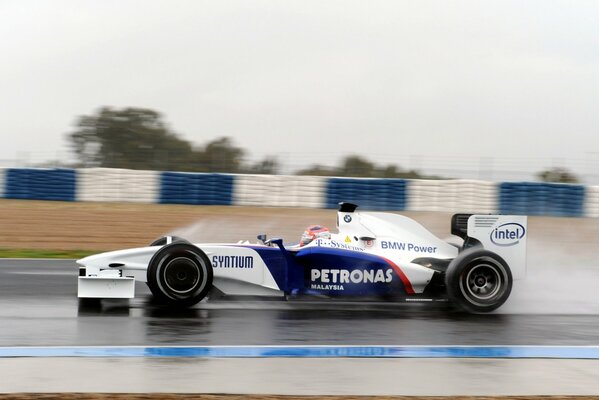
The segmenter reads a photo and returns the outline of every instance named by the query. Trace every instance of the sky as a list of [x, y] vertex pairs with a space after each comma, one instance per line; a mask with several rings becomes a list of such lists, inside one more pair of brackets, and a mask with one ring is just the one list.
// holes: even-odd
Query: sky
[[599, 1], [427, 1], [278, 1], [156, 1], [150, 0], [54, 1], [0, 0], [0, 137], [0, 166], [72, 158], [66, 138], [78, 116], [92, 114], [100, 107], [145, 107], [161, 112], [169, 126], [183, 138], [199, 145], [221, 136], [229, 136], [254, 159], [275, 154], [287, 170], [313, 163], [334, 164], [347, 154], [358, 154], [380, 163], [477, 178], [497, 179], [519, 171], [564, 165], [591, 182], [599, 180]]

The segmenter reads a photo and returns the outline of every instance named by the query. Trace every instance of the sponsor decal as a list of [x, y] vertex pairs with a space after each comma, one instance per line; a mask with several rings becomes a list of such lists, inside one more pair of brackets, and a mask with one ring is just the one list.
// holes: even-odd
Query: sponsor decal
[[348, 269], [311, 269], [310, 273], [311, 283], [311, 288], [321, 290], [345, 290], [343, 285], [348, 284], [390, 283], [393, 279], [393, 269], [356, 269], [352, 270]]
[[424, 246], [406, 242], [381, 241], [381, 249], [389, 249], [394, 250], [415, 252], [422, 253], [436, 253], [437, 249], [437, 246]]
[[513, 246], [519, 243], [521, 239], [525, 236], [525, 229], [523, 225], [516, 223], [505, 223], [492, 230], [490, 234], [490, 238], [491, 242], [498, 246], [508, 247], [509, 246]]
[[346, 215], [344, 216], [344, 220], [346, 223], [350, 223], [352, 221], [352, 217], [350, 215]]
[[345, 241], [347, 243], [351, 243], [351, 238], [348, 236], [346, 236]]
[[316, 290], [325, 290], [332, 291], [330, 290], [339, 291], [343, 291], [344, 289], [343, 285], [331, 285], [315, 284], [311, 284], [310, 288]]
[[359, 251], [363, 252], [366, 249], [359, 247], [355, 246], [346, 244], [345, 243], [328, 240], [317, 239], [315, 243], [319, 247], [326, 247], [342, 249], [348, 250]]
[[254, 268], [254, 260], [253, 256], [216, 256], [216, 255], [212, 257], [212, 266], [215, 268]]

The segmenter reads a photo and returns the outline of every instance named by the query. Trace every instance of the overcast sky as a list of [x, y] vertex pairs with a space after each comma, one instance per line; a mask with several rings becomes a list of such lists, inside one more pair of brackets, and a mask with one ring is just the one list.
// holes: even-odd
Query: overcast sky
[[163, 113], [169, 125], [185, 139], [200, 144], [219, 136], [231, 136], [254, 157], [278, 153], [284, 163], [298, 165], [311, 162], [334, 163], [343, 154], [356, 153], [381, 162], [424, 168], [450, 164], [463, 169], [459, 157], [495, 164], [495, 168], [531, 168], [548, 163], [569, 165], [581, 174], [599, 168], [599, 2], [595, 1], [353, 1], [79, 1], [42, 1], [0, 0], [0, 135], [0, 165], [15, 159], [51, 159], [69, 154], [65, 134], [72, 130], [77, 116], [92, 113], [102, 106], [151, 108]]

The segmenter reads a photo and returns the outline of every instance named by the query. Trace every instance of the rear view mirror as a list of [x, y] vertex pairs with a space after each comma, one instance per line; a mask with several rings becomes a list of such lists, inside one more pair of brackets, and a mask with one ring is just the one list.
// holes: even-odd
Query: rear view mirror
[[259, 234], [258, 236], [257, 234], [257, 239], [264, 244], [266, 244], [267, 236], [266, 234]]

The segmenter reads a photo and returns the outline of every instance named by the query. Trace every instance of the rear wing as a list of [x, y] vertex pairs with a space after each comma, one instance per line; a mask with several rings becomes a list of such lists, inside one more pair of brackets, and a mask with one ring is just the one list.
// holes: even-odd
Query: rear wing
[[503, 258], [509, 266], [514, 279], [523, 279], [526, 275], [527, 216], [498, 215], [456, 214], [452, 218], [451, 233], [464, 239], [465, 243], [475, 241], [481, 244], [484, 248], [497, 254]]

